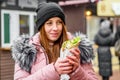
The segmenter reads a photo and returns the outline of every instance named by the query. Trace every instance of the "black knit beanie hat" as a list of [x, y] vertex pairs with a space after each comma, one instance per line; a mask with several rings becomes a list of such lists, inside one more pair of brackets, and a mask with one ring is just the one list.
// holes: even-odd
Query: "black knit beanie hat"
[[50, 18], [55, 17], [60, 17], [65, 24], [65, 16], [61, 7], [56, 3], [52, 2], [46, 3], [47, 2], [43, 2], [38, 5], [38, 9], [36, 10], [37, 14], [36, 27], [37, 25], [38, 30], [40, 30], [40, 29], [45, 22]]

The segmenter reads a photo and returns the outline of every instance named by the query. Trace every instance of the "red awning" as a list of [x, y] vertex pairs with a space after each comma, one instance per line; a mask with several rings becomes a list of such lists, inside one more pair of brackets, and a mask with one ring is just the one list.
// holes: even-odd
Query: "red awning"
[[90, 1], [88, 0], [70, 0], [68, 1], [60, 1], [57, 3], [61, 6], [70, 5], [78, 4], [87, 3]]

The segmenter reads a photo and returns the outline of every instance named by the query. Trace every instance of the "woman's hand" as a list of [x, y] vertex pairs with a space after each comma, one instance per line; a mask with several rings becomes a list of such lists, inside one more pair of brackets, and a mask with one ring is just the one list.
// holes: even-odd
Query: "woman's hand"
[[78, 47], [76, 47], [71, 49], [70, 50], [71, 54], [72, 52], [72, 56], [70, 55], [67, 56], [67, 60], [68, 59], [70, 64], [73, 65], [73, 71], [74, 71], [79, 67], [80, 63], [80, 51]]
[[64, 74], [68, 74], [72, 72], [73, 68], [74, 67], [70, 64], [68, 59], [64, 59], [58, 58], [54, 65], [56, 70], [57, 71], [59, 75]]

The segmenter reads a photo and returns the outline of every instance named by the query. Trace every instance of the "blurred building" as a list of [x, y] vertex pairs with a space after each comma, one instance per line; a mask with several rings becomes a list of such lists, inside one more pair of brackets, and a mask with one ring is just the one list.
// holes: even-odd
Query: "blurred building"
[[[100, 27], [100, 21], [102, 20], [106, 20], [106, 19], [110, 21], [111, 24], [110, 27], [113, 33], [117, 32], [116, 31], [116, 27], [119, 26], [120, 26], [120, 0], [96, 0], [97, 2], [95, 5], [96, 5], [96, 12], [95, 10], [96, 14], [97, 15], [86, 16], [86, 30], [88, 31], [86, 31], [89, 38], [89, 39], [93, 41], [95, 35], [99, 29]], [[92, 13], [94, 13], [93, 9], [94, 10], [93, 8], [92, 8]], [[91, 1], [95, 1], [95, 0], [91, 0]]]
[[[35, 9], [37, 6], [37, 0], [31, 1], [33, 0], [0, 0], [0, 80], [13, 80], [14, 66], [14, 60], [13, 62], [10, 52], [11, 54], [10, 47], [12, 43], [12, 42], [15, 38], [23, 33], [32, 35], [33, 33], [32, 31], [35, 29], [33, 29], [34, 27], [34, 18], [36, 14], [35, 13]], [[33, 27], [31, 27], [32, 25]], [[30, 34], [31, 32], [32, 34]]]
[[92, 15], [96, 15], [96, 3], [94, 3], [98, 0], [0, 0], [0, 80], [13, 80], [14, 66], [14, 60], [13, 62], [10, 52], [11, 54], [10, 48], [13, 40], [17, 37], [22, 34], [27, 34], [31, 36], [35, 34], [37, 31], [35, 23], [36, 19], [36, 15], [35, 11], [37, 7], [38, 3], [39, 2], [43, 2], [43, 1], [47, 2], [52, 1], [57, 3], [62, 7], [65, 12], [66, 20], [66, 24], [69, 31], [73, 33], [77, 31], [80, 31], [84, 33], [87, 33], [87, 29], [86, 13], [85, 15], [86, 10], [88, 10], [92, 11]]

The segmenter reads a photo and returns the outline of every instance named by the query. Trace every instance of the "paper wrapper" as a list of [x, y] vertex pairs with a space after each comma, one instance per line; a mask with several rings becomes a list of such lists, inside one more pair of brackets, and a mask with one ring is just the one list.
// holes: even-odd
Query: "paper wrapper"
[[[62, 59], [66, 58], [67, 55], [72, 55], [69, 50], [70, 49], [65, 49], [64, 52], [61, 48], [60, 55], [61, 60]], [[69, 80], [70, 78], [68, 74], [63, 74], [60, 76], [60, 80]]]
[[[68, 56], [68, 55], [72, 55], [72, 53], [70, 53], [70, 51], [69, 51], [71, 48], [78, 47], [80, 41], [80, 37], [75, 37], [74, 39], [71, 40], [69, 40], [63, 43], [63, 47], [61, 48], [61, 51], [60, 51], [60, 57], [62, 59], [66, 58], [66, 56]], [[61, 79], [60, 80], [69, 80], [70, 79], [70, 76], [68, 74], [63, 74], [61, 75]], [[63, 47], [65, 47], [63, 48]]]

